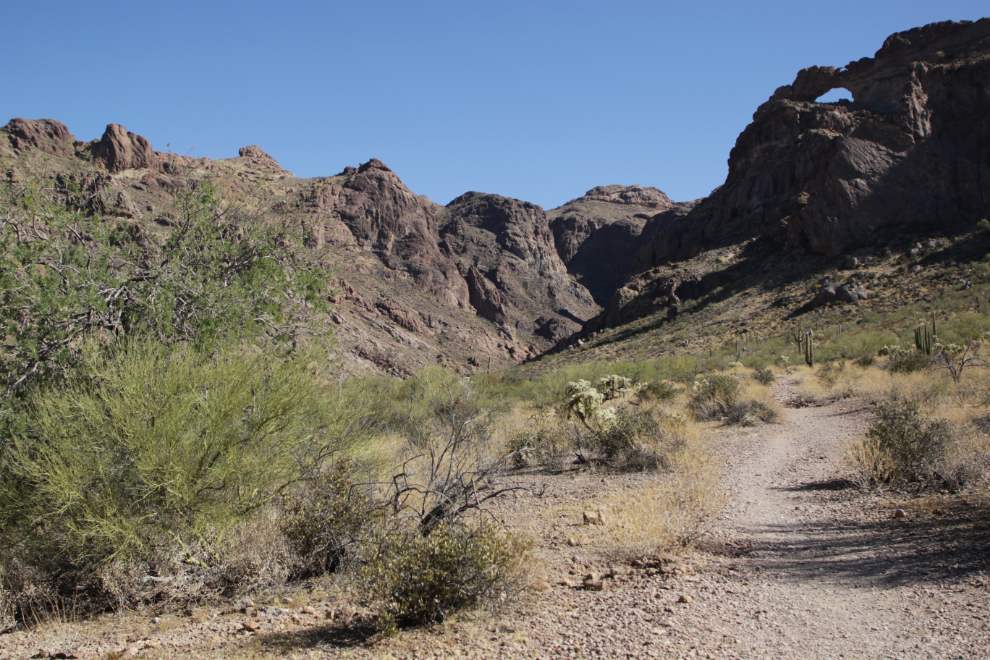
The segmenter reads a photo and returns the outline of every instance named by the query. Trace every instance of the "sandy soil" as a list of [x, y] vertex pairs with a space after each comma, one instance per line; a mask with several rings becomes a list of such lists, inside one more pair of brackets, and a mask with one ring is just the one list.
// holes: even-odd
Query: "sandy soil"
[[[849, 438], [863, 434], [872, 414], [865, 403], [851, 399], [824, 406], [785, 410], [781, 424], [720, 433], [717, 444], [726, 468], [722, 482], [728, 505], [698, 548], [678, 558], [665, 557], [637, 566], [610, 566], [595, 548], [569, 545], [582, 522], [572, 511], [590, 494], [645, 485], [654, 475], [604, 476], [599, 474], [547, 477], [544, 499], [520, 498], [506, 502], [500, 512], [510, 526], [539, 527], [539, 564], [546, 581], [498, 618], [478, 614], [374, 644], [352, 622], [358, 613], [334, 609], [333, 603], [313, 603], [303, 607], [268, 606], [242, 613], [194, 612], [192, 616], [157, 621], [129, 614], [0, 636], [0, 657], [152, 657], [297, 657], [669, 658], [986, 658], [990, 653], [990, 505], [974, 497], [946, 496], [911, 501], [864, 493], [842, 479], [842, 449]], [[604, 575], [601, 590], [581, 588], [585, 573]]]

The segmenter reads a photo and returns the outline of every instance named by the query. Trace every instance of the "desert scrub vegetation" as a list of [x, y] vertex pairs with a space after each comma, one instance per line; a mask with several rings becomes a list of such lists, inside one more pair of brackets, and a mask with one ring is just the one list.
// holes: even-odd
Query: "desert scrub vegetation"
[[862, 486], [870, 488], [892, 488], [913, 492], [929, 489], [945, 489], [954, 491], [976, 483], [983, 477], [988, 466], [987, 442], [972, 443], [973, 429], [951, 423], [945, 418], [923, 413], [918, 400], [893, 398], [880, 401], [876, 405], [877, 419], [871, 425], [865, 438], [854, 443], [850, 451], [858, 481]]
[[[468, 380], [433, 369], [418, 378], [418, 403], [385, 428], [362, 395], [366, 388], [330, 385], [312, 361], [283, 359], [233, 348], [205, 356], [193, 347], [129, 344], [125, 355], [99, 358], [81, 382], [70, 381], [31, 397], [24, 434], [10, 445], [0, 488], [0, 552], [4, 596], [22, 620], [67, 597], [88, 613], [107, 607], [168, 607], [278, 589], [294, 581], [335, 574], [356, 582], [358, 599], [375, 609], [377, 624], [384, 633], [398, 625], [437, 622], [461, 607], [498, 604], [513, 596], [525, 580], [526, 544], [487, 517], [484, 503], [523, 486], [505, 477], [511, 458], [491, 442], [491, 425], [498, 413], [477, 404]], [[361, 449], [387, 432], [403, 436], [390, 462], [360, 463]]]
[[[120, 607], [165, 610], [182, 605], [280, 589], [293, 581], [332, 574], [360, 575], [359, 567], [379, 566], [359, 583], [359, 598], [378, 603], [382, 620], [422, 622], [513, 590], [510, 579], [526, 561], [519, 541], [485, 518], [484, 503], [517, 486], [502, 479], [510, 460], [490, 438], [498, 410], [459, 376], [433, 371], [395, 387], [356, 379], [333, 382], [328, 354], [327, 295], [332, 289], [328, 276], [297, 258], [305, 248], [292, 223], [249, 211], [207, 177], [178, 195], [169, 229], [143, 227], [83, 212], [71, 190], [14, 176], [0, 189], [0, 282], [3, 286], [0, 324], [8, 339], [0, 350], [0, 611], [3, 626], [40, 620], [69, 606], [82, 615]], [[433, 559], [446, 561], [409, 589], [392, 573]], [[437, 608], [418, 598], [439, 594], [447, 587]], [[473, 571], [450, 572], [474, 556]], [[390, 396], [368, 397], [375, 389]]]
[[620, 470], [669, 469], [671, 456], [681, 448], [693, 430], [679, 406], [671, 405], [676, 396], [675, 387], [663, 380], [659, 384], [637, 383], [614, 374], [598, 378], [598, 387], [583, 379], [568, 383], [561, 400], [555, 405], [540, 405], [531, 410], [525, 429], [517, 431], [508, 443], [514, 465], [518, 467], [539, 466], [559, 471], [570, 465], [595, 465]]

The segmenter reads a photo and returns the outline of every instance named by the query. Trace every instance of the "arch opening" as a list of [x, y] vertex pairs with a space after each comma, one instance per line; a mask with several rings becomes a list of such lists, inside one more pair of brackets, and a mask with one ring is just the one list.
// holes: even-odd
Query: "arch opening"
[[846, 88], [839, 87], [833, 89], [816, 99], [816, 103], [837, 103], [843, 100], [851, 102], [853, 101], [853, 94]]

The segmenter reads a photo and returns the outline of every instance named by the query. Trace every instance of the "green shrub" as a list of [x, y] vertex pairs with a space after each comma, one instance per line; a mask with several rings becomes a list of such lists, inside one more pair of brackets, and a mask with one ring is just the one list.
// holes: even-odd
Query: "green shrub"
[[779, 410], [775, 406], [759, 401], [753, 400], [750, 404], [750, 414], [763, 423], [772, 424], [779, 422]]
[[827, 389], [831, 389], [836, 383], [844, 370], [844, 362], [840, 360], [838, 361], [821, 363], [815, 374], [816, 379]]
[[734, 403], [725, 410], [723, 419], [725, 424], [730, 425], [753, 426], [760, 422], [765, 423], [776, 423], [779, 418], [779, 411], [773, 406], [760, 401], [738, 401]]
[[890, 352], [885, 368], [894, 373], [908, 373], [920, 371], [925, 369], [929, 366], [930, 360], [929, 356], [919, 352], [910, 350], [898, 349]]
[[380, 626], [385, 631], [393, 631], [397, 625], [414, 625], [441, 622], [458, 610], [481, 606], [496, 607], [521, 590], [530, 548], [528, 543], [483, 520], [474, 526], [441, 524], [426, 537], [416, 533], [385, 535], [370, 554], [362, 570], [365, 583], [380, 606]]
[[349, 414], [333, 408], [334, 395], [320, 387], [304, 365], [226, 350], [207, 358], [188, 348], [137, 342], [115, 360], [101, 360], [93, 364], [85, 381], [38, 393], [31, 400], [26, 433], [13, 439], [0, 456], [0, 532], [6, 542], [32, 545], [39, 557], [52, 552], [71, 565], [86, 560], [140, 557], [154, 538], [170, 538], [179, 545], [209, 539], [266, 505], [303, 476], [304, 456], [317, 459], [344, 444], [339, 426]]
[[873, 366], [876, 362], [876, 356], [872, 353], [866, 353], [855, 358], [854, 363], [858, 366], [862, 368], [867, 368]]
[[300, 489], [286, 498], [285, 511], [279, 522], [279, 527], [303, 562], [297, 571], [297, 576], [304, 577], [335, 572], [344, 567], [359, 551], [358, 547], [384, 513], [380, 504], [367, 489], [354, 482], [353, 475], [354, 468], [350, 461], [343, 460], [311, 476]]
[[699, 420], [706, 421], [719, 419], [725, 416], [733, 409], [740, 383], [734, 376], [715, 374], [697, 381], [693, 387], [694, 392], [689, 403], [689, 408]]
[[885, 400], [876, 404], [877, 420], [868, 428], [867, 437], [856, 448], [854, 455], [863, 482], [871, 486], [879, 486], [905, 484], [926, 485], [945, 485], [949, 480], [944, 473], [945, 450], [951, 439], [951, 430], [947, 420], [926, 418], [920, 411], [918, 402], [910, 400]]
[[770, 386], [776, 382], [776, 378], [774, 372], [768, 367], [756, 369], [754, 377], [759, 383], [766, 386]]
[[608, 459], [613, 459], [635, 447], [641, 437], [653, 438], [660, 435], [660, 429], [657, 419], [651, 414], [647, 412], [631, 412], [625, 409], [621, 409], [616, 413], [613, 421], [594, 430], [589, 437], [591, 448]]
[[553, 470], [563, 469], [569, 457], [573, 459], [575, 445], [564, 429], [561, 416], [556, 409], [550, 406], [539, 406], [530, 419], [531, 431], [518, 434], [511, 439], [508, 446], [514, 467], [519, 468], [535, 466], [544, 466]]
[[637, 399], [640, 403], [650, 401], [664, 402], [673, 399], [676, 394], [676, 390], [670, 382], [661, 380], [645, 383], [637, 390]]

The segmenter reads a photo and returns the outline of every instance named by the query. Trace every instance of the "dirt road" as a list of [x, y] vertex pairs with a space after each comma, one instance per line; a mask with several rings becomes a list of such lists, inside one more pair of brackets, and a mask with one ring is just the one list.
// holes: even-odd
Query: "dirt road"
[[827, 406], [786, 410], [781, 424], [762, 427], [726, 440], [723, 449], [727, 467], [723, 483], [729, 502], [697, 558], [698, 574], [677, 576], [638, 574], [606, 582], [602, 592], [557, 588], [530, 620], [522, 619], [489, 638], [503, 656], [536, 657], [873, 658], [990, 658], [990, 590], [987, 585], [989, 534], [985, 510], [952, 498], [940, 509], [907, 506], [903, 518], [884, 499], [858, 491], [839, 478], [842, 454], [848, 438], [863, 434], [871, 414], [865, 403], [849, 400]]

